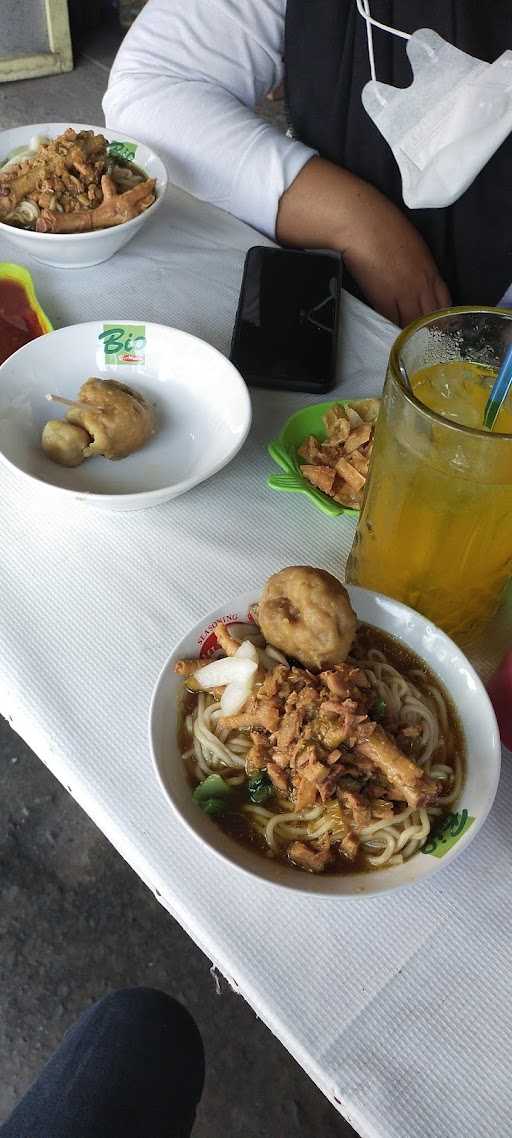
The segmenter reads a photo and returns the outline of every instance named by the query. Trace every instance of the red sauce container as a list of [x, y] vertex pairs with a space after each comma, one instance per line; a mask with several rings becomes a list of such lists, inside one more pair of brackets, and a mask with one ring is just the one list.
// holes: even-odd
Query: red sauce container
[[26, 343], [43, 334], [53, 330], [50, 322], [38, 303], [30, 273], [24, 266], [7, 263], [0, 263], [0, 364]]

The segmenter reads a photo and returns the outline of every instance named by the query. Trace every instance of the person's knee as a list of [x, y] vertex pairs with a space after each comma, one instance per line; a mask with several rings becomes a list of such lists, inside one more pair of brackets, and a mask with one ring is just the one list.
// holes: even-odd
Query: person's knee
[[116, 1034], [133, 1040], [158, 1036], [161, 1044], [186, 1054], [202, 1068], [204, 1063], [203, 1046], [199, 1030], [192, 1016], [183, 1005], [161, 990], [141, 987], [133, 987], [112, 992], [101, 998], [89, 1011], [87, 1017], [91, 1026], [100, 1024]]
[[179, 1016], [183, 1014], [188, 1017], [189, 1013], [179, 1003], [166, 993], [157, 989], [142, 987], [135, 987], [116, 990], [109, 993], [98, 1000], [93, 1009], [99, 1012], [105, 1012], [123, 1019], [162, 1019], [167, 1020], [171, 1017]]

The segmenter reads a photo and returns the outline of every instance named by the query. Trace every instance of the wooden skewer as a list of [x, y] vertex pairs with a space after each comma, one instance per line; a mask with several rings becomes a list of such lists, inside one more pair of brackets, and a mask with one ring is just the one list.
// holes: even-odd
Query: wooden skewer
[[49, 393], [46, 395], [47, 401], [54, 402], [89, 412], [100, 413], [104, 412], [105, 409], [95, 404], [83, 402], [76, 400], [71, 400], [65, 397], [58, 395]]

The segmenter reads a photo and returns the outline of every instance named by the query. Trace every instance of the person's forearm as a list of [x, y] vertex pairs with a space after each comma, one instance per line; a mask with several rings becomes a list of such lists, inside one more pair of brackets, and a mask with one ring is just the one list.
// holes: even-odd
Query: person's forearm
[[405, 214], [374, 187], [351, 173], [319, 157], [313, 157], [304, 166], [280, 198], [276, 229], [278, 240], [283, 244], [308, 248], [332, 249], [342, 252], [346, 266], [368, 300], [377, 310], [396, 323], [404, 325], [421, 315], [450, 304], [449, 293], [439, 274], [431, 254], [422, 238]]
[[360, 214], [362, 219], [371, 205], [371, 197], [377, 193], [374, 188], [346, 170], [317, 156], [311, 158], [303, 167], [293, 182], [281, 197], [277, 214], [276, 233], [279, 243], [308, 248], [330, 248], [343, 252], [349, 242], [356, 218]]

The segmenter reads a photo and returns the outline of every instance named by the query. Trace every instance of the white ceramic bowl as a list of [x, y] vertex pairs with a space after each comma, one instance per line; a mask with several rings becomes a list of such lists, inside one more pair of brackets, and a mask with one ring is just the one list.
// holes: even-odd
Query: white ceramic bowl
[[19, 229], [0, 221], [0, 232], [22, 253], [42, 263], [61, 268], [85, 268], [107, 260], [131, 239], [154, 214], [163, 199], [167, 184], [167, 174], [161, 159], [145, 145], [134, 140], [128, 136], [104, 127], [66, 122], [61, 123], [41, 123], [18, 127], [0, 132], [0, 163], [14, 149], [28, 144], [35, 135], [45, 135], [52, 138], [62, 133], [70, 126], [77, 130], [93, 130], [104, 135], [110, 143], [117, 141], [130, 144], [134, 147], [133, 160], [150, 177], [156, 178], [156, 200], [149, 208], [136, 218], [115, 227], [82, 234], [61, 234], [41, 233]]
[[349, 586], [348, 591], [358, 617], [395, 636], [424, 659], [449, 691], [456, 706], [466, 739], [467, 774], [460, 801], [454, 808], [459, 817], [453, 822], [456, 830], [464, 809], [473, 821], [453, 844], [448, 840], [438, 845], [437, 856], [420, 852], [402, 865], [365, 873], [314, 876], [268, 859], [230, 839], [213, 820], [205, 816], [193, 800], [176, 741], [176, 700], [182, 681], [173, 671], [176, 659], [197, 656], [217, 620], [246, 620], [249, 607], [257, 599], [259, 590], [240, 596], [202, 619], [177, 645], [163, 668], [155, 688], [151, 704], [149, 726], [150, 746], [157, 775], [169, 802], [180, 819], [205, 846], [231, 864], [273, 886], [287, 887], [308, 894], [335, 897], [368, 897], [424, 880], [440, 870], [466, 849], [482, 825], [492, 805], [498, 784], [501, 752], [497, 724], [487, 693], [474, 670], [462, 652], [444, 633], [415, 611], [394, 600], [361, 588]]
[[[107, 510], [134, 510], [156, 505], [182, 494], [219, 470], [233, 458], [245, 441], [251, 422], [251, 406], [247, 387], [234, 366], [218, 351], [201, 340], [182, 331], [157, 324], [123, 320], [77, 324], [44, 335], [23, 346], [0, 366], [0, 458], [42, 491], [61, 499], [73, 499]], [[136, 388], [155, 405], [158, 427], [155, 437], [141, 450], [117, 462], [94, 456], [72, 470], [47, 459], [40, 445], [42, 427], [48, 419], [65, 417], [66, 407], [46, 401], [45, 395], [50, 392], [76, 399], [81, 384], [90, 376], [120, 381]], [[108, 349], [114, 347], [113, 335], [119, 350], [117, 355]]]

